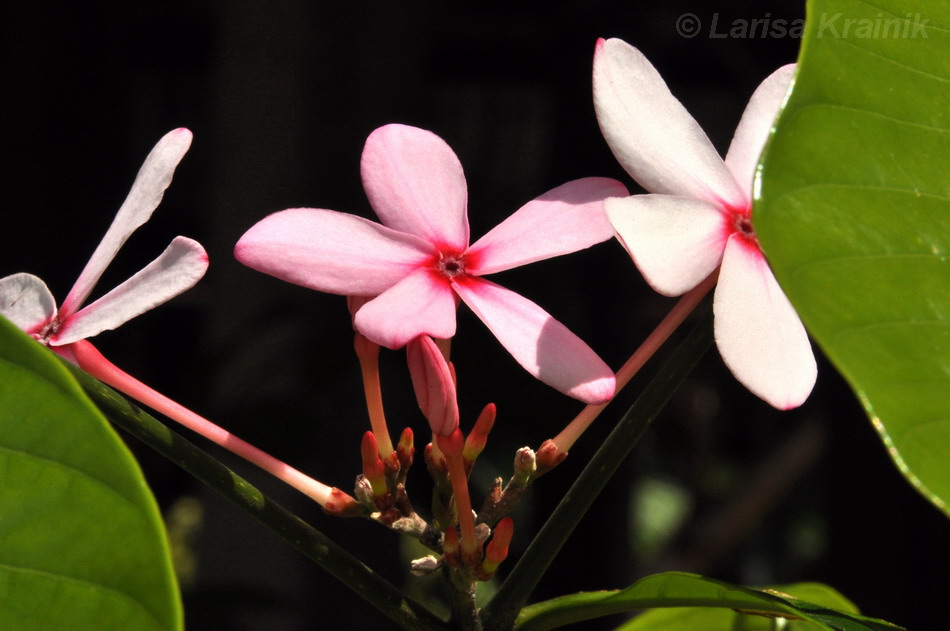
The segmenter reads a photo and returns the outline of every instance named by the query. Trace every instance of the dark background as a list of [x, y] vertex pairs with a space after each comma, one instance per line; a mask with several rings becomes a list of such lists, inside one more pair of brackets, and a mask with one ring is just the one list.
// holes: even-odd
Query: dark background
[[[359, 158], [365, 136], [382, 124], [398, 122], [432, 129], [457, 151], [469, 181], [472, 234], [475, 239], [525, 202], [568, 179], [594, 175], [616, 177], [638, 190], [615, 162], [599, 133], [591, 104], [590, 67], [596, 37], [619, 37], [642, 49], [723, 152], [751, 91], [775, 67], [794, 60], [800, 40], [792, 38], [710, 38], [710, 22], [717, 11], [720, 33], [735, 19], [797, 19], [803, 16], [802, 2], [611, 2], [594, 0], [403, 3], [209, 0], [195, 2], [10, 6], [0, 24], [3, 223], [0, 274], [29, 271], [43, 278], [62, 300], [120, 205], [144, 156], [161, 134], [182, 125], [196, 136], [158, 213], [128, 243], [100, 283], [98, 296], [147, 263], [178, 233], [196, 238], [208, 248], [212, 268], [197, 288], [94, 342], [116, 364], [250, 441], [331, 485], [349, 489], [359, 467], [358, 439], [368, 427], [344, 299], [281, 283], [235, 263], [230, 250], [243, 232], [268, 213], [292, 206], [324, 207], [372, 216], [359, 182]], [[813, 580], [833, 584], [868, 613], [917, 629], [930, 628], [940, 611], [950, 559], [946, 520], [903, 482], [846, 385], [822, 357], [817, 390], [800, 410], [778, 413], [741, 388], [712, 351], [607, 488], [534, 595], [535, 601], [573, 591], [624, 587], [646, 573], [675, 568], [751, 585]], [[342, 628], [364, 628], [381, 620], [376, 612], [246, 516], [140, 445], [132, 443], [180, 544], [189, 630], [318, 629], [331, 619]], [[500, 275], [497, 280], [543, 305], [617, 368], [673, 303], [650, 292], [616, 242]], [[499, 422], [474, 477], [477, 486], [508, 472], [514, 448], [538, 444], [557, 433], [581, 406], [526, 376], [464, 306], [453, 353], [460, 379], [464, 428], [488, 400], [499, 404]], [[421, 599], [432, 584], [406, 575], [406, 559], [419, 552], [400, 549], [398, 537], [369, 522], [332, 520], [309, 501], [199, 438], [195, 440], [398, 584], [409, 583]], [[540, 481], [516, 514], [515, 558], [651, 372], [649, 367], [589, 431], [562, 466]], [[400, 352], [383, 357], [385, 399], [393, 433], [408, 424], [424, 436]], [[675, 21], [684, 12], [696, 13], [704, 27], [694, 39], [678, 36]], [[420, 465], [410, 480], [419, 508], [430, 491]], [[644, 519], [667, 524], [668, 540], [649, 538]]]

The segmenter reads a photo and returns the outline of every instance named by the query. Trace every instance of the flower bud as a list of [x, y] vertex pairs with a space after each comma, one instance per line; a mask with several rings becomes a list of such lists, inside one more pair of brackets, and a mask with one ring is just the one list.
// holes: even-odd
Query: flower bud
[[495, 527], [492, 539], [490, 540], [485, 549], [485, 555], [482, 565], [483, 572], [489, 576], [493, 574], [508, 555], [509, 547], [513, 534], [513, 520], [509, 517], [504, 517]]
[[483, 450], [487, 442], [488, 435], [493, 426], [496, 416], [496, 408], [493, 403], [489, 403], [483, 410], [469, 434], [465, 440], [463, 451], [463, 457], [468, 467], [473, 463]]
[[455, 383], [449, 366], [432, 338], [423, 335], [409, 342], [406, 348], [409, 368], [418, 404], [429, 423], [434, 435], [449, 436], [458, 428], [459, 420]]

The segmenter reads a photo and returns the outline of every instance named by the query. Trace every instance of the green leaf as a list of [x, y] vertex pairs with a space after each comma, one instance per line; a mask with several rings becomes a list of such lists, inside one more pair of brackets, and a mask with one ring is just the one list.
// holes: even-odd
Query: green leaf
[[160, 515], [138, 466], [119, 438], [55, 357], [0, 316], [0, 628], [21, 631], [100, 631], [107, 629], [165, 631], [182, 629], [182, 611]]
[[[775, 629], [774, 618], [750, 614], [745, 614], [731, 609], [699, 607], [673, 607], [646, 611], [618, 628], [618, 631], [666, 631], [673, 628], [679, 631], [688, 631], [692, 629], [699, 631], [771, 631]], [[843, 612], [857, 614], [858, 610], [848, 599], [829, 586], [817, 583], [802, 583], [791, 585], [773, 587], [774, 592], [807, 602]], [[804, 631], [817, 628], [811, 623], [804, 620], [792, 620], [784, 619], [787, 623], [782, 627], [784, 631]]]
[[[815, 0], [810, 3], [796, 84], [764, 156], [754, 225], [777, 278], [811, 334], [853, 388], [898, 467], [911, 484], [938, 507], [950, 515], [950, 467], [946, 466], [950, 445], [950, 185], [950, 54], [950, 4], [943, 0], [922, 3], [905, 0]], [[888, 19], [900, 23], [889, 31], [894, 37], [881, 37]]]
[[[786, 592], [754, 590], [687, 573], [669, 572], [643, 578], [624, 590], [573, 594], [524, 607], [516, 622], [518, 631], [544, 631], [580, 621], [614, 614], [654, 608], [676, 608], [672, 613], [652, 614], [643, 622], [633, 622], [644, 626], [628, 626], [624, 628], [640, 631], [675, 628], [708, 631], [769, 628], [760, 624], [759, 619], [771, 623], [776, 617], [808, 624], [807, 629], [830, 631], [892, 631], [900, 628], [886, 622], [858, 615], [849, 601], [829, 588], [808, 583], [801, 591], [810, 596], [818, 595], [823, 602], [845, 607], [840, 611], [823, 604], [797, 600]], [[748, 626], [730, 627], [709, 626], [737, 620], [724, 615], [705, 612], [710, 608], [728, 612], [740, 611], [743, 615], [740, 623]], [[680, 608], [693, 608], [685, 612]]]

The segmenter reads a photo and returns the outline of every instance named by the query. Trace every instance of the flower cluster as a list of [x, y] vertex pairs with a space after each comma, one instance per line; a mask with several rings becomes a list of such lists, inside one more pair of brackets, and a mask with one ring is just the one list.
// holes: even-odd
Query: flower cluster
[[[753, 94], [724, 160], [641, 52], [619, 40], [598, 41], [593, 66], [594, 106], [604, 137], [620, 164], [649, 193], [631, 195], [620, 181], [594, 176], [567, 182], [531, 200], [473, 244], [469, 235], [467, 186], [462, 167], [454, 151], [435, 133], [407, 125], [386, 125], [369, 134], [360, 163], [363, 186], [380, 223], [328, 209], [293, 208], [274, 213], [250, 228], [235, 245], [235, 258], [251, 268], [311, 289], [348, 297], [372, 429], [361, 442], [362, 471], [354, 497], [324, 485], [246, 443], [116, 369], [85, 339], [117, 326], [192, 287], [209, 266], [204, 249], [194, 240], [178, 236], [154, 262], [92, 304], [81, 307], [124, 242], [156, 209], [193, 137], [186, 128], [165, 135], [149, 154], [112, 225], [59, 309], [42, 280], [25, 272], [0, 279], [0, 312], [33, 338], [108, 383], [248, 459], [312, 497], [332, 514], [365, 516], [414, 536], [442, 556], [416, 562], [415, 570], [426, 573], [445, 565], [458, 586], [490, 578], [507, 554], [514, 527], [508, 513], [531, 481], [563, 460], [570, 445], [714, 283], [715, 341], [728, 368], [752, 392], [780, 410], [798, 406], [807, 398], [816, 380], [815, 360], [804, 328], [770, 271], [753, 226], [755, 168], [795, 73], [794, 65], [777, 69]], [[663, 295], [691, 297], [657, 341], [650, 338], [616, 375], [587, 344], [536, 303], [485, 278], [492, 274], [588, 248], [617, 237], [649, 284]], [[448, 353], [460, 303], [467, 305], [518, 363], [535, 378], [589, 405], [570, 426], [570, 438], [548, 440], [537, 452], [526, 447], [517, 452], [512, 478], [503, 489], [499, 478], [478, 514], [473, 510], [468, 488], [469, 474], [496, 419], [495, 405], [488, 403], [466, 437], [461, 430], [455, 370]], [[394, 449], [384, 418], [378, 364], [380, 348], [405, 349], [415, 395], [434, 438], [423, 453], [435, 485], [431, 525], [413, 510], [405, 484], [415, 454], [413, 430], [406, 427]]]

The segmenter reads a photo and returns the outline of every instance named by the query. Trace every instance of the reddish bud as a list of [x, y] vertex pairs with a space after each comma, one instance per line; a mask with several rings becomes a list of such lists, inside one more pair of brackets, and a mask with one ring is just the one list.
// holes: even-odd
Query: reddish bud
[[384, 496], [388, 493], [385, 476], [385, 468], [378, 454], [378, 447], [376, 439], [372, 432], [368, 431], [364, 433], [361, 445], [361, 453], [363, 465], [363, 474], [366, 480], [370, 483], [375, 498], [380, 498]]
[[481, 566], [482, 573], [485, 577], [489, 577], [494, 574], [500, 564], [507, 557], [511, 540], [513, 535], [513, 520], [509, 517], [505, 517], [495, 527], [492, 539], [490, 540], [485, 549], [485, 556]]
[[408, 470], [413, 462], [414, 454], [414, 435], [412, 429], [407, 427], [403, 430], [398, 443], [396, 452], [400, 467], [400, 471], [404, 472]]
[[463, 450], [463, 457], [468, 465], [474, 462], [483, 450], [487, 442], [488, 435], [492, 428], [496, 417], [496, 406], [492, 403], [488, 403], [480, 414], [468, 436], [466, 437]]
[[432, 338], [423, 335], [409, 342], [407, 346], [407, 359], [414, 389], [419, 406], [429, 423], [433, 433], [442, 436], [449, 435], [458, 428], [459, 416], [455, 385], [451, 369]]
[[560, 450], [555, 442], [549, 439], [542, 443], [536, 454], [537, 474], [535, 475], [540, 475], [549, 471], [562, 462], [567, 456], [567, 452]]

